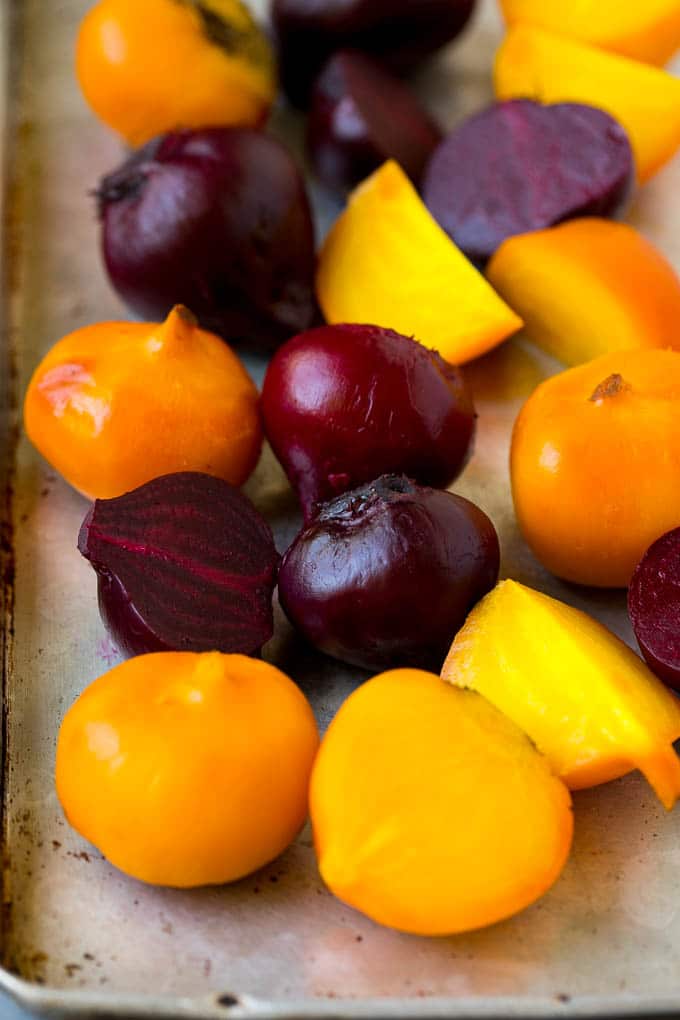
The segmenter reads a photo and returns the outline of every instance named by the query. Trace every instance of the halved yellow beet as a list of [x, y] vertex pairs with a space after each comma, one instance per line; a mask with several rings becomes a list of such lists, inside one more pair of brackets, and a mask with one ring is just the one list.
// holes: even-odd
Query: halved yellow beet
[[639, 768], [648, 780], [662, 802], [669, 810], [680, 795], [680, 761], [671, 744], [680, 736], [680, 703], [621, 640], [585, 613], [509, 579], [501, 583], [474, 608], [455, 639], [442, 670], [442, 677], [453, 685], [481, 693], [526, 732], [571, 790], [600, 784]]
[[680, 46], [680, 5], [677, 0], [627, 0], [586, 0], [580, 3], [573, 0], [499, 0], [508, 25], [525, 22], [643, 62], [659, 65], [665, 64]]
[[499, 99], [530, 98], [547, 103], [574, 101], [601, 108], [614, 117], [628, 132], [635, 156], [639, 181], [645, 182], [674, 155], [680, 145], [680, 80], [657, 68], [524, 24], [519, 24], [510, 29], [497, 54], [495, 68], [495, 89]]
[[527, 336], [540, 347], [567, 364], [576, 365], [612, 351], [651, 347], [680, 349], [680, 279], [671, 264], [650, 242], [629, 225], [593, 217], [573, 220], [548, 229], [511, 237], [502, 244], [487, 267], [487, 276], [499, 293], [523, 316]]
[[347, 207], [335, 223], [320, 253], [317, 276], [317, 297], [328, 323], [373, 323], [412, 336], [450, 362], [461, 363], [485, 353], [522, 327], [522, 322], [436, 223], [398, 163], [389, 160], [351, 194]]
[[476, 929], [517, 913], [546, 892], [560, 874], [570, 848], [573, 825], [569, 792], [520, 729], [477, 693], [458, 690], [431, 674], [410, 668], [380, 674], [355, 691], [341, 708], [327, 732], [315, 764], [311, 784], [310, 807], [319, 864], [323, 879], [336, 896], [383, 925], [419, 935], [440, 935]]

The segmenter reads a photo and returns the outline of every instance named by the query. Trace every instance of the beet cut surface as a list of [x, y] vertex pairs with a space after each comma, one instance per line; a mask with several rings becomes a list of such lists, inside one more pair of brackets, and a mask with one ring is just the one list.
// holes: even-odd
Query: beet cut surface
[[161, 476], [120, 497], [96, 501], [85, 518], [79, 534], [78, 548], [97, 572], [99, 605], [102, 618], [118, 647], [128, 655], [164, 650], [237, 652], [256, 655], [273, 633], [272, 596], [279, 559], [269, 526], [245, 495], [224, 481], [202, 473], [188, 472]]
[[629, 587], [628, 606], [631, 622], [642, 653], [652, 671], [669, 686], [680, 692], [680, 527], [667, 533], [655, 542], [645, 554], [635, 570]]
[[601, 110], [575, 103], [544, 105], [529, 100], [520, 99], [495, 104], [461, 124], [436, 148], [423, 177], [423, 195], [426, 205], [439, 224], [474, 263], [484, 264], [507, 237], [550, 227], [567, 219], [584, 216], [613, 217], [621, 213], [630, 195], [635, 176], [634, 158], [626, 132], [611, 116]]

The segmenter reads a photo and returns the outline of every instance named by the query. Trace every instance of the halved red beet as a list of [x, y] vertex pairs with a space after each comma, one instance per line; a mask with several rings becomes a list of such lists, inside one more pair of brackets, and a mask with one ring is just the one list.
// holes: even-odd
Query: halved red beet
[[102, 618], [119, 649], [129, 655], [168, 650], [258, 653], [273, 633], [272, 597], [279, 559], [270, 528], [246, 496], [225, 481], [203, 473], [185, 472], [161, 476], [117, 498], [96, 500], [82, 524], [77, 547], [97, 572], [99, 605]]
[[430, 154], [441, 139], [441, 133], [406, 85], [393, 76], [379, 63], [356, 51], [342, 51], [333, 55], [324, 68], [314, 86], [307, 132], [307, 144], [310, 161], [316, 175], [332, 189], [349, 190], [386, 160], [394, 158], [417, 184]]
[[621, 213], [630, 195], [635, 177], [634, 159], [626, 131], [605, 111], [575, 103], [544, 105], [529, 100], [519, 99], [495, 104], [461, 124], [436, 149], [424, 174], [423, 197], [433, 217], [472, 261], [483, 265], [507, 237], [549, 227], [570, 218], [586, 216], [613, 217]]
[[633, 574], [628, 593], [628, 609], [632, 625], [643, 656], [654, 673], [668, 685], [680, 692], [680, 528], [676, 528], [662, 536], [648, 549]]

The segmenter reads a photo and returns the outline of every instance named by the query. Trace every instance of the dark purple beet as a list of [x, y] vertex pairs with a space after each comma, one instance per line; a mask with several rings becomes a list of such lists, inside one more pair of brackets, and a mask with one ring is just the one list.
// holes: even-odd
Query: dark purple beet
[[628, 609], [632, 625], [643, 656], [654, 673], [668, 685], [680, 692], [680, 527], [664, 535], [649, 548], [636, 568], [631, 581], [628, 594]]
[[99, 605], [102, 618], [118, 647], [128, 655], [164, 650], [237, 652], [256, 655], [273, 633], [272, 597], [278, 560], [270, 528], [245, 495], [225, 481], [203, 473], [185, 472], [161, 476], [117, 498], [96, 500], [82, 524], [77, 547], [97, 572]]
[[395, 159], [417, 184], [432, 151], [441, 139], [441, 133], [407, 87], [375, 61], [357, 51], [340, 51], [330, 58], [314, 85], [307, 134], [307, 147], [313, 171], [329, 188], [345, 191], [352, 188], [388, 159]]
[[630, 195], [635, 179], [634, 159], [625, 130], [604, 111], [576, 103], [541, 105], [530, 100], [520, 99], [495, 104], [464, 122], [440, 144], [431, 159], [423, 179], [423, 198], [434, 218], [472, 261], [483, 265], [507, 237], [549, 227], [570, 218], [585, 216], [613, 217], [621, 213]]
[[379, 58], [393, 71], [406, 72], [457, 36], [467, 24], [475, 5], [475, 0], [272, 0], [272, 18], [277, 42], [282, 85], [289, 99], [296, 105], [305, 107], [315, 78], [330, 55], [340, 49], [355, 49]]
[[496, 532], [489, 518], [474, 504], [449, 492], [419, 487], [404, 477], [388, 476], [341, 496], [324, 506], [309, 527], [301, 532], [285, 554], [279, 572], [279, 601], [293, 625], [316, 647], [335, 658], [373, 670], [409, 665], [439, 671], [452, 640], [474, 604], [496, 584], [499, 566], [499, 547]]
[[258, 131], [239, 128], [211, 128], [198, 131], [182, 131], [161, 136], [128, 157], [118, 169], [102, 179], [98, 192], [102, 250], [111, 283], [128, 306], [144, 319], [162, 321], [177, 302], [191, 308], [202, 326], [232, 342], [269, 349], [318, 320], [314, 289], [315, 256], [313, 222], [303, 179], [289, 153], [278, 141]]
[[262, 410], [266, 435], [299, 498], [307, 521], [312, 517], [317, 504], [384, 474], [401, 473], [433, 487], [446, 488], [462, 470], [470, 451], [475, 428], [475, 412], [472, 398], [461, 371], [415, 340], [381, 327], [354, 324], [321, 327], [298, 335], [278, 350], [269, 364], [262, 391]]

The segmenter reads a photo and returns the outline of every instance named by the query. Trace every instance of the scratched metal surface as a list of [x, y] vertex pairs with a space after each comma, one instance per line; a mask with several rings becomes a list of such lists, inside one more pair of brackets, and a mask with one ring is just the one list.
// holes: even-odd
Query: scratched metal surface
[[[13, 490], [14, 610], [6, 641], [3, 931], [1, 985], [33, 1008], [52, 1011], [187, 1015], [336, 1016], [537, 1016], [674, 1012], [680, 1000], [680, 810], [667, 817], [637, 775], [577, 796], [575, 849], [563, 877], [540, 903], [513, 920], [469, 936], [427, 941], [382, 930], [330, 897], [319, 880], [307, 831], [277, 863], [231, 887], [186, 892], [148, 888], [118, 873], [64, 824], [51, 781], [56, 734], [63, 712], [88, 682], [117, 660], [97, 615], [94, 576], [74, 546], [86, 505], [19, 437]], [[5, 382], [19, 398], [39, 357], [61, 335], [88, 322], [125, 315], [100, 270], [94, 208], [87, 190], [121, 157], [121, 145], [87, 112], [72, 77], [72, 40], [86, 0], [15, 0], [10, 34], [7, 0], [0, 13], [9, 47], [11, 100], [4, 158], [9, 167], [4, 261]], [[480, 503], [499, 527], [503, 551], [502, 571], [590, 610], [630, 640], [622, 596], [587, 594], [552, 581], [527, 553], [512, 520], [506, 463], [510, 425], [525, 395], [555, 366], [520, 342], [509, 344], [470, 370], [480, 413], [476, 453], [456, 489]], [[464, 40], [431, 66], [418, 84], [433, 109], [449, 124], [490, 100], [490, 64], [500, 28], [490, 1]], [[279, 617], [276, 636], [266, 653], [299, 679], [324, 724], [363, 674], [343, 669], [301, 647]], [[680, 265], [680, 161], [675, 161], [638, 199], [630, 218]], [[293, 498], [271, 455], [266, 454], [247, 490], [273, 523], [282, 549], [298, 524]], [[300, 122], [279, 110], [275, 128], [296, 146], [300, 140]], [[332, 204], [315, 193], [320, 233], [333, 214]], [[249, 362], [259, 380], [263, 363]]]

